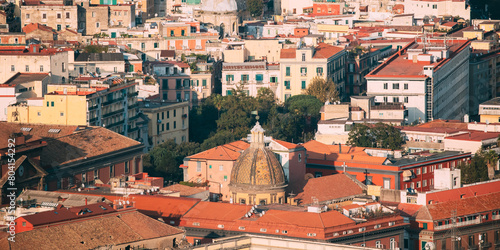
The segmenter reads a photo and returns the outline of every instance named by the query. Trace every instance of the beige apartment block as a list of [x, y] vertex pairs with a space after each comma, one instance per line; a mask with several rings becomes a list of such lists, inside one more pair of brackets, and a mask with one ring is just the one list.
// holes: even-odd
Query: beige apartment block
[[77, 14], [78, 10], [76, 5], [69, 6], [63, 5], [52, 5], [39, 4], [35, 5], [21, 5], [21, 23], [22, 27], [30, 23], [38, 23], [43, 24], [52, 28], [57, 31], [67, 28], [76, 30], [78, 27], [78, 21]]
[[189, 121], [188, 117], [189, 109], [189, 103], [185, 102], [173, 103], [157, 101], [142, 101], [144, 102], [139, 102], [141, 111], [150, 119], [148, 125], [150, 145], [153, 147], [161, 144], [169, 140], [174, 140], [176, 143], [189, 142]]

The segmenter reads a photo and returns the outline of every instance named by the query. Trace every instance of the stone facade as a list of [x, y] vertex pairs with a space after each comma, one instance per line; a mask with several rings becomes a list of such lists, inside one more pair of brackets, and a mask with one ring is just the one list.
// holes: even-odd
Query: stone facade
[[40, 4], [42, 5], [21, 5], [21, 23], [22, 27], [30, 23], [38, 23], [46, 25], [54, 29], [55, 30], [59, 31], [65, 28], [76, 29], [78, 28], [78, 6], [74, 5], [72, 6], [46, 5]]

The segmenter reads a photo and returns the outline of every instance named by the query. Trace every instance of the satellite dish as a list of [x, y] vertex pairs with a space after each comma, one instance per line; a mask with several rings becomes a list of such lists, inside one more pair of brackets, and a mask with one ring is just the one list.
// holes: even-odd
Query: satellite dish
[[425, 246], [425, 249], [428, 250], [435, 250], [435, 244], [431, 242], [427, 242]]

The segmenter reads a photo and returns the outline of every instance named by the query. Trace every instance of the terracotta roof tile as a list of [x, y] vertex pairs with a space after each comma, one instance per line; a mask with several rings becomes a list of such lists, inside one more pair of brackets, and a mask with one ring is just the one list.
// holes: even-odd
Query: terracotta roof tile
[[43, 30], [41, 31], [56, 33], [53, 29], [47, 26], [37, 23], [30, 23], [22, 28], [22, 31], [27, 34], [37, 30]]
[[451, 201], [455, 200], [459, 200], [462, 198], [466, 198], [473, 197], [477, 195], [483, 195], [491, 193], [500, 190], [500, 179], [495, 181], [489, 182], [476, 184], [454, 189], [427, 193], [426, 198], [427, 196], [427, 201], [432, 201], [432, 203], [437, 203]]
[[457, 200], [450, 201], [427, 205], [430, 215], [433, 220], [440, 220], [448, 218], [451, 218], [451, 211], [456, 210], [456, 216], [463, 216], [470, 215], [482, 212], [497, 210], [500, 208], [500, 192], [495, 192], [497, 193], [492, 193], [468, 198]]
[[200, 202], [193, 207], [190, 211], [183, 216], [183, 218], [190, 219], [212, 220], [221, 221], [234, 221], [243, 217], [247, 213], [249, 212], [252, 206], [251, 205], [235, 204], [226, 203], [204, 202]]
[[[316, 178], [309, 179], [304, 187], [303, 191], [297, 195], [295, 199], [298, 200], [300, 204], [313, 204], [313, 198], [316, 198], [318, 202], [328, 201], [345, 197], [363, 194], [363, 189], [349, 177], [343, 174], [335, 174]], [[332, 185], [333, 182], [336, 185]]]
[[303, 148], [303, 146], [301, 145], [288, 142], [275, 139], [272, 140], [276, 142], [279, 144], [288, 149]]
[[401, 216], [408, 217], [414, 217], [418, 211], [422, 206], [422, 205], [413, 204], [403, 203], [399, 203], [397, 207], [397, 210], [400, 211]]
[[[182, 234], [183, 231], [148, 217], [136, 211], [122, 211], [119, 216], [110, 215], [69, 223], [37, 229], [16, 234], [15, 243], [4, 249], [33, 249], [34, 245], [38, 249], [92, 249], [119, 245], [139, 241], [178, 234]], [[0, 246], [5, 245], [6, 237], [0, 240]]]
[[287, 58], [287, 59], [291, 58], [295, 58], [296, 56], [296, 50], [295, 48], [291, 48], [289, 49], [282, 49], [280, 53], [280, 58]]
[[44, 148], [42, 154], [47, 157], [42, 158], [42, 166], [53, 166], [66, 164], [84, 159], [98, 156], [117, 151], [117, 150], [129, 148], [136, 146], [141, 146], [141, 143], [102, 127], [88, 127], [88, 128], [76, 133], [56, 138], [49, 141], [47, 147]]
[[194, 155], [189, 156], [186, 158], [193, 159], [202, 159], [213, 160], [232, 161], [236, 160], [240, 156], [241, 152], [250, 146], [247, 142], [241, 141], [236, 141], [224, 145], [215, 147], [211, 149], [204, 151]]
[[492, 132], [472, 131], [468, 131], [468, 133], [465, 133], [457, 135], [445, 137], [445, 139], [459, 140], [468, 141], [481, 141], [485, 140], [498, 138], [500, 134], [499, 132]]
[[200, 188], [192, 187], [180, 184], [177, 184], [166, 187], [162, 188], [162, 190], [178, 192], [180, 192], [180, 196], [184, 197], [189, 196], [202, 192], [206, 191]]
[[344, 48], [331, 45], [324, 43], [319, 43], [317, 47], [315, 49], [315, 53], [313, 57], [314, 58], [329, 58], [340, 52], [344, 50]]

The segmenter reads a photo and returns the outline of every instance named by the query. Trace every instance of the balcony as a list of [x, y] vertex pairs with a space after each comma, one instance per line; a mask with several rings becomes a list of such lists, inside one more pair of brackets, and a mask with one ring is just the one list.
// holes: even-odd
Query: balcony
[[120, 110], [113, 111], [106, 114], [104, 114], [103, 113], [102, 118], [106, 118], [114, 115], [123, 113], [124, 111], [124, 109], [118, 109]]
[[[457, 222], [456, 225], [458, 227], [470, 225], [480, 224], [481, 222], [479, 218], [478, 219], [465, 221], [463, 222]], [[448, 229], [453, 227], [453, 224], [449, 224], [445, 225], [437, 226], [436, 225], [435, 230], [443, 230]]]
[[129, 97], [131, 97], [138, 96], [138, 92], [131, 92], [133, 93], [129, 93], [128, 96]]
[[307, 73], [301, 72], [301, 76], [307, 76]]
[[500, 219], [500, 214], [496, 214], [498, 215], [492, 215], [492, 219], [495, 220], [496, 220]]

